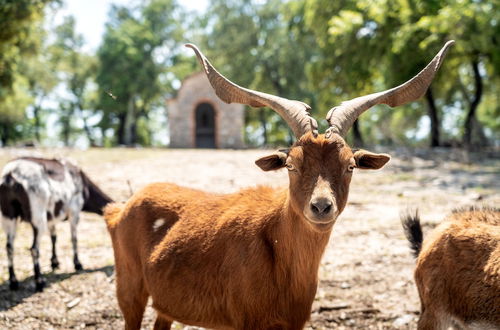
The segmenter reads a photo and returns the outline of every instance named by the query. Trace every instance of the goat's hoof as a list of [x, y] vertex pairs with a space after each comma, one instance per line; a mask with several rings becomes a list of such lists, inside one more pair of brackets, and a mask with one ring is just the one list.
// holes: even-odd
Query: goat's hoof
[[19, 284], [17, 280], [10, 280], [9, 282], [9, 286], [10, 290], [18, 290], [19, 288]]
[[52, 261], [51, 264], [52, 270], [54, 270], [59, 269], [60, 263], [56, 260], [57, 261]]
[[81, 263], [78, 262], [77, 264], [76, 262], [74, 266], [76, 271], [82, 271], [83, 269], [83, 265], [82, 267]]
[[46, 283], [45, 280], [40, 280], [36, 282], [36, 292], [42, 292], [45, 287]]

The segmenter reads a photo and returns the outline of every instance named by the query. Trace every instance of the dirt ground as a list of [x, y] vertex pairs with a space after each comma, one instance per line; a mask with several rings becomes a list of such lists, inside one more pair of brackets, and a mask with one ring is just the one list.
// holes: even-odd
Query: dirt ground
[[[348, 205], [336, 224], [319, 271], [320, 282], [308, 329], [414, 329], [419, 312], [419, 303], [412, 276], [414, 263], [403, 235], [399, 219], [400, 213], [409, 207], [418, 207], [427, 232], [454, 208], [474, 204], [500, 205], [500, 159], [448, 150], [426, 151], [391, 150], [393, 158], [387, 167], [379, 171], [356, 171], [352, 182]], [[0, 329], [66, 329], [70, 328], [115, 329], [124, 327], [115, 297], [112, 249], [103, 219], [97, 215], [83, 214], [79, 229], [80, 258], [85, 270], [77, 273], [73, 270], [69, 223], [58, 224], [58, 248], [61, 265], [59, 270], [52, 272], [50, 266], [50, 240], [47, 234], [42, 241], [41, 266], [49, 284], [43, 293], [34, 293], [31, 255], [28, 250], [32, 239], [31, 227], [23, 222], [19, 227], [15, 247], [15, 266], [21, 289], [11, 293], [8, 288], [7, 260], [5, 249], [5, 235], [0, 234]], [[253, 163], [255, 159], [269, 152], [265, 150], [245, 150], [241, 151], [209, 150], [95, 149], [84, 151], [63, 149], [51, 150], [16, 149], [0, 149], [0, 166], [13, 157], [24, 155], [66, 156], [75, 159], [91, 178], [116, 200], [126, 200], [130, 194], [150, 182], [166, 181], [214, 192], [227, 193], [258, 184], [280, 186], [288, 184], [286, 171], [267, 173], [260, 171]], [[153, 309], [148, 306], [143, 324], [143, 329], [151, 329], [155, 315]], [[176, 323], [173, 329], [195, 329]]]

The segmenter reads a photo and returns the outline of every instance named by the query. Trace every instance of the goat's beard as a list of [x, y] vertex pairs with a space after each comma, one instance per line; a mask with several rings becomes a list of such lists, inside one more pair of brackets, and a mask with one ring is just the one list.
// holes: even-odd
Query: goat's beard
[[338, 215], [336, 212], [328, 221], [319, 221], [312, 219], [305, 214], [304, 213], [305, 220], [309, 225], [313, 231], [323, 233], [330, 232], [336, 222]]

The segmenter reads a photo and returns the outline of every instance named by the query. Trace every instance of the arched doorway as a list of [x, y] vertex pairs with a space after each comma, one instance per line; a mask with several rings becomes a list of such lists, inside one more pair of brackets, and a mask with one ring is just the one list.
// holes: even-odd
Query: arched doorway
[[195, 146], [198, 148], [216, 148], [215, 135], [215, 111], [211, 104], [207, 103], [201, 103], [196, 107], [195, 114]]

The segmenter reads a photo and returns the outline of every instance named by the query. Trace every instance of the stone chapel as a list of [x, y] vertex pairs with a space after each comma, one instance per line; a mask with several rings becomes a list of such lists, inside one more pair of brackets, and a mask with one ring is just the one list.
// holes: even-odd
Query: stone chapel
[[170, 133], [170, 147], [175, 148], [243, 148], [244, 110], [244, 106], [240, 104], [227, 104], [218, 98], [204, 73], [199, 72], [187, 77], [183, 82], [176, 98], [167, 101], [168, 120]]

